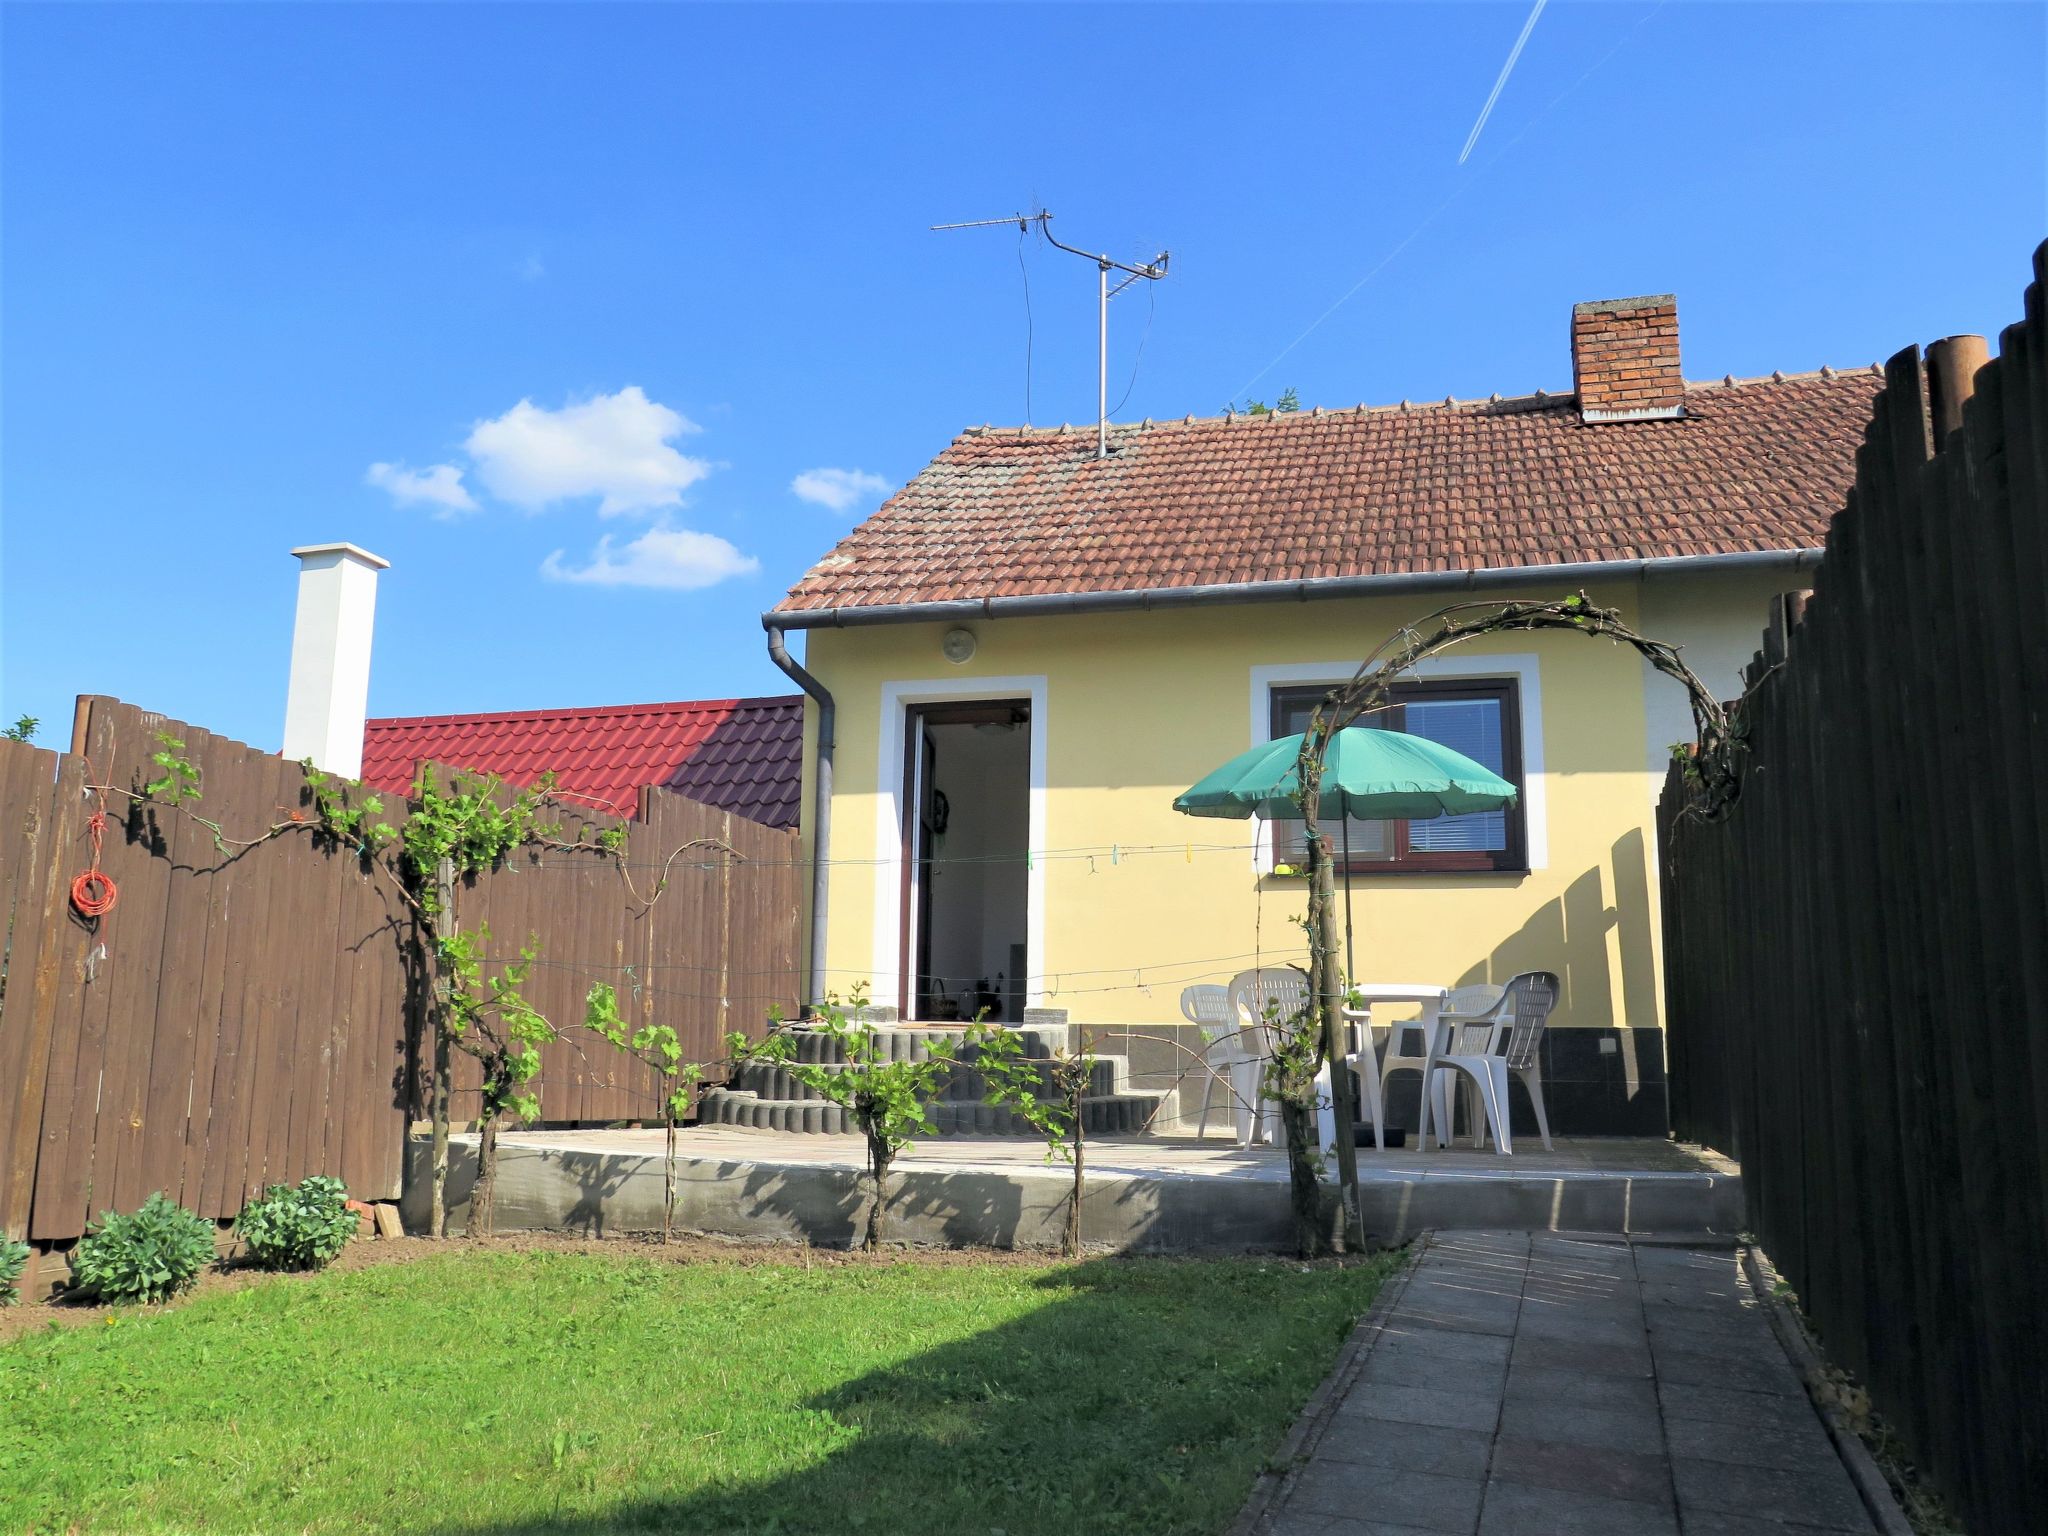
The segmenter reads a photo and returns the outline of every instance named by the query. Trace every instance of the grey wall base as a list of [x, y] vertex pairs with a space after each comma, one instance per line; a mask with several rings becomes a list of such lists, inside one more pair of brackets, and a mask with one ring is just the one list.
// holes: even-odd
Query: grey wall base
[[[1656, 1173], [1551, 1174], [1535, 1173], [1476, 1179], [1378, 1174], [1360, 1187], [1366, 1231], [1379, 1245], [1403, 1244], [1426, 1230], [1549, 1230], [1651, 1236], [1735, 1235], [1743, 1225], [1740, 1181], [1732, 1175]], [[1083, 1240], [1091, 1246], [1123, 1251], [1292, 1251], [1294, 1234], [1285, 1181], [1169, 1175], [1089, 1177], [1083, 1208]], [[866, 1226], [866, 1175], [853, 1169], [679, 1156], [676, 1227], [729, 1237], [843, 1247], [857, 1243]], [[544, 1230], [596, 1237], [661, 1229], [664, 1161], [658, 1156], [501, 1144], [497, 1226], [500, 1231]], [[892, 1241], [938, 1247], [1054, 1248], [1061, 1242], [1070, 1183], [1062, 1169], [995, 1172], [911, 1167], [891, 1175], [887, 1232]], [[425, 1230], [427, 1142], [413, 1141], [403, 1216], [409, 1231]], [[474, 1177], [474, 1144], [458, 1141], [450, 1176], [450, 1230], [461, 1230]], [[1327, 1190], [1330, 1219], [1334, 1220], [1334, 1190]]]
[[[1547, 1030], [1540, 1045], [1546, 1106], [1552, 1132], [1560, 1136], [1665, 1136], [1669, 1126], [1663, 1031], [1655, 1028], [1570, 1027]], [[1092, 1049], [1122, 1056], [1129, 1062], [1129, 1089], [1168, 1095], [1151, 1128], [1166, 1134], [1190, 1134], [1202, 1121], [1206, 1093], [1209, 1123], [1227, 1126], [1231, 1117], [1229, 1091], [1198, 1065], [1206, 1041], [1191, 1024], [1097, 1025], [1082, 1023], [1077, 1026]], [[1388, 1082], [1388, 1127], [1413, 1132], [1419, 1127], [1419, 1072], [1401, 1071]], [[1524, 1086], [1516, 1079], [1510, 1087], [1512, 1124], [1515, 1135], [1535, 1135], [1536, 1121]]]

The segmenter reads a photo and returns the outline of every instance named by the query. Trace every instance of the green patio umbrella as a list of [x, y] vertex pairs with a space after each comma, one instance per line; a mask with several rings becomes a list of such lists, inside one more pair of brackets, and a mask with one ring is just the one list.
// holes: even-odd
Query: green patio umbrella
[[[1335, 733], [1326, 753], [1318, 817], [1418, 820], [1497, 809], [1515, 802], [1515, 787], [1476, 761], [1424, 737], [1355, 725]], [[1293, 797], [1299, 786], [1297, 766], [1304, 737], [1297, 733], [1264, 743], [1220, 766], [1174, 800], [1174, 809], [1190, 815], [1229, 818], [1300, 819]]]
[[[1343, 827], [1347, 970], [1356, 978], [1351, 932], [1349, 818], [1422, 820], [1498, 809], [1515, 803], [1515, 787], [1471, 758], [1424, 737], [1356, 725], [1334, 733], [1326, 752], [1317, 818], [1339, 819]], [[1300, 811], [1292, 797], [1299, 787], [1297, 767], [1304, 736], [1296, 733], [1261, 744], [1220, 766], [1174, 800], [1174, 808], [1188, 815], [1238, 819], [1300, 820]]]

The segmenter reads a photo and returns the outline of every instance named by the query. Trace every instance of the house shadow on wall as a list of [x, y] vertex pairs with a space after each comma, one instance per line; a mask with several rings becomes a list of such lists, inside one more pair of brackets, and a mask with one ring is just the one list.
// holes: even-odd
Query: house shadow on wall
[[[1663, 1032], [1658, 1026], [1658, 988], [1653, 941], [1649, 855], [1643, 831], [1632, 828], [1610, 848], [1615, 889], [1607, 890], [1603, 865], [1588, 868], [1457, 979], [1455, 985], [1502, 984], [1521, 971], [1551, 971], [1559, 976], [1562, 993], [1542, 1043], [1542, 1073], [1546, 1106], [1553, 1134], [1663, 1137], [1668, 1128], [1668, 1094]], [[1388, 1124], [1413, 1131], [1418, 1125], [1420, 1073], [1403, 1070], [1388, 1085]], [[1527, 1092], [1518, 1079], [1511, 1079], [1511, 1117], [1514, 1136], [1535, 1136], [1537, 1127]]]
[[[707, 1478], [708, 1485], [595, 1510], [434, 1527], [461, 1536], [524, 1532], [563, 1536], [635, 1531], [789, 1535], [873, 1530], [900, 1536], [1101, 1531], [1212, 1532], [1243, 1502], [1262, 1464], [1348, 1330], [1357, 1303], [1319, 1284], [1314, 1312], [1304, 1316], [1300, 1273], [1286, 1262], [1214, 1276], [1177, 1260], [1108, 1260], [1065, 1266], [1028, 1282], [1046, 1295], [1029, 1313], [789, 1402], [796, 1445], [838, 1442], [814, 1464], [777, 1476]], [[719, 1443], [721, 1407], [681, 1402], [665, 1431], [672, 1446], [705, 1440], [703, 1455], [746, 1465], [750, 1448]], [[755, 1402], [777, 1403], [775, 1379], [764, 1372]], [[745, 1341], [736, 1340], [735, 1379], [746, 1370]]]

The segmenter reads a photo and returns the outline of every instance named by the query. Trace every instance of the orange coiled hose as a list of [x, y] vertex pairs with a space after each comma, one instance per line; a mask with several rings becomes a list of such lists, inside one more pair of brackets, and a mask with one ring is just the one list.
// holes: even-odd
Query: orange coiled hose
[[70, 901], [80, 915], [89, 919], [98, 919], [114, 909], [118, 901], [118, 889], [114, 881], [99, 868], [106, 823], [105, 810], [101, 809], [90, 817], [87, 824], [92, 846], [92, 859], [89, 869], [75, 878], [70, 889]]
[[90, 870], [75, 877], [71, 887], [71, 903], [82, 916], [96, 919], [111, 911], [118, 902], [118, 890], [113, 880], [101, 871]]

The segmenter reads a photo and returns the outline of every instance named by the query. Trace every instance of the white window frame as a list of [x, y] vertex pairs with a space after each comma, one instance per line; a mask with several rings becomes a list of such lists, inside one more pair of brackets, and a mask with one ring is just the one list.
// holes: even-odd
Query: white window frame
[[[1530, 872], [1548, 868], [1547, 794], [1542, 727], [1540, 662], [1533, 652], [1430, 657], [1403, 674], [1401, 681], [1504, 678], [1516, 681], [1520, 715], [1523, 780], [1521, 800], [1525, 824], [1525, 852]], [[1277, 688], [1339, 685], [1356, 675], [1357, 662], [1264, 664], [1250, 669], [1250, 746], [1274, 739], [1272, 693]], [[1254, 820], [1254, 864], [1261, 875], [1272, 875], [1276, 862], [1269, 822]], [[1488, 872], [1473, 871], [1470, 878], [1488, 878]], [[1448, 878], [1466, 878], [1461, 872], [1447, 872]]]
[[[881, 686], [876, 835], [877, 858], [874, 903], [874, 940], [870, 995], [877, 1003], [890, 1004], [902, 994], [906, 941], [901, 900], [903, 820], [906, 802], [906, 731], [911, 706], [1025, 698], [1030, 702], [1027, 850], [1036, 851], [1047, 847], [1048, 678], [1043, 674], [887, 681]], [[1025, 1006], [1042, 1006], [1045, 871], [1043, 858], [1028, 863]]]

